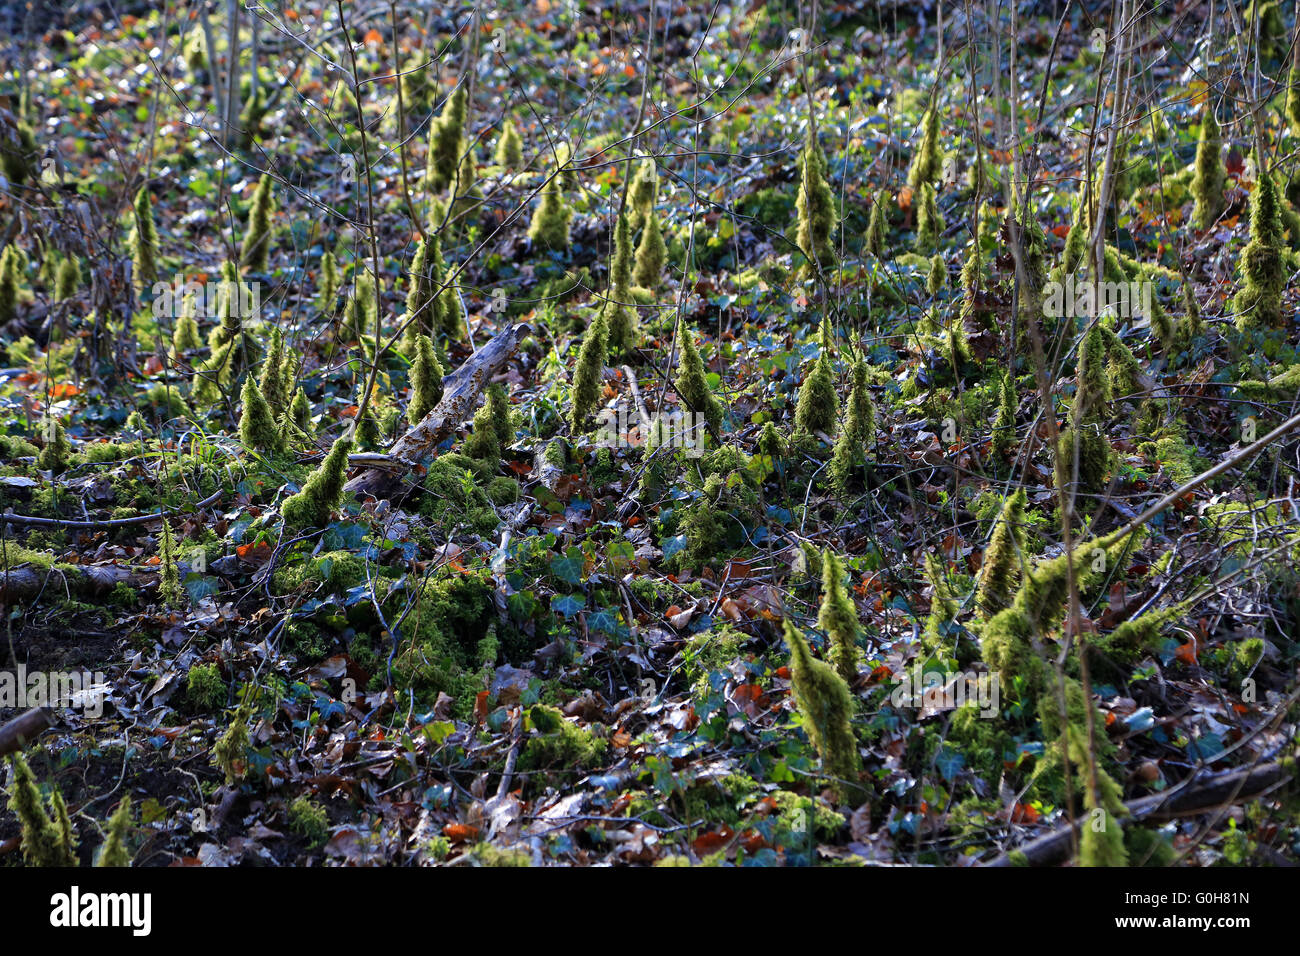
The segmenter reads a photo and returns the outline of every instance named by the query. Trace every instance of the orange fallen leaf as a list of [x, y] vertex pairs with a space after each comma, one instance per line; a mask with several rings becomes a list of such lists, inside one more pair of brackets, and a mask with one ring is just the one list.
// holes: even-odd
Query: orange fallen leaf
[[479, 832], [479, 828], [468, 824], [452, 823], [444, 826], [443, 833], [448, 839], [457, 842], [465, 842], [477, 838]]

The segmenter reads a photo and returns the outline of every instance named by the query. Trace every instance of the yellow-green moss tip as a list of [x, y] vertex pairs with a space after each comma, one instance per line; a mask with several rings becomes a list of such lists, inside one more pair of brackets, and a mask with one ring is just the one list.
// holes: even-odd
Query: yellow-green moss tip
[[868, 386], [868, 365], [863, 359], [854, 364], [852, 382], [844, 427], [837, 438], [830, 466], [832, 487], [841, 494], [846, 491], [854, 469], [865, 463], [867, 446], [873, 441], [875, 430], [875, 409]]
[[417, 423], [435, 407], [442, 397], [443, 387], [443, 370], [438, 360], [432, 339], [428, 335], [420, 334], [417, 338], [416, 353], [411, 372], [411, 397], [408, 405], [407, 416], [411, 424]]
[[59, 261], [56, 274], [54, 295], [55, 301], [61, 302], [70, 298], [76, 293], [80, 280], [80, 272], [78, 262], [75, 256], [69, 256]]
[[159, 595], [165, 605], [173, 607], [180, 605], [184, 596], [179, 577], [178, 556], [175, 538], [168, 521], [164, 517], [159, 537], [159, 558], [160, 580]]
[[127, 846], [127, 838], [131, 824], [131, 801], [129, 796], [122, 799], [113, 815], [110, 819], [105, 839], [95, 858], [95, 867], [130, 867], [132, 862], [132, 855]]
[[1191, 189], [1195, 202], [1191, 220], [1198, 230], [1209, 230], [1222, 213], [1225, 205], [1224, 186], [1226, 174], [1222, 158], [1222, 139], [1212, 106], [1208, 103], [1203, 107], [1200, 134], [1196, 153]]
[[70, 828], [62, 824], [67, 821], [66, 813], [54, 812], [59, 819], [52, 818], [43, 806], [35, 779], [26, 761], [21, 754], [14, 754], [11, 759], [13, 772], [8, 809], [16, 815], [21, 825], [21, 847], [25, 862], [30, 866], [51, 867], [76, 866], [78, 861], [73, 850]]
[[473, 422], [473, 430], [465, 441], [462, 451], [466, 456], [483, 461], [495, 467], [499, 465], [504, 448], [514, 440], [514, 431], [511, 423], [508, 399], [504, 387], [495, 383], [487, 389], [486, 400], [476, 413]]
[[157, 261], [159, 241], [153, 214], [151, 199], [147, 186], [142, 186], [137, 193], [133, 207], [133, 217], [134, 221], [129, 243], [132, 256], [133, 275], [137, 288], [142, 289], [158, 280], [158, 265]]
[[926, 111], [922, 121], [922, 135], [913, 157], [907, 180], [909, 186], [915, 191], [919, 191], [926, 186], [932, 186], [938, 181], [941, 174], [942, 157], [939, 142], [939, 114], [936, 104]]
[[495, 153], [494, 157], [497, 164], [508, 169], [517, 170], [523, 166], [523, 143], [520, 134], [512, 121], [507, 120], [503, 126], [495, 148]]
[[256, 381], [250, 375], [245, 380], [242, 393], [242, 410], [239, 426], [241, 440], [246, 448], [265, 453], [275, 453], [283, 450], [283, 434], [277, 426], [274, 414]]
[[831, 643], [831, 661], [838, 675], [845, 681], [851, 683], [857, 676], [857, 650], [856, 639], [859, 628], [857, 611], [845, 588], [844, 579], [844, 568], [838, 557], [827, 548], [823, 557], [822, 600], [817, 621], [819, 628], [829, 635]]
[[299, 492], [285, 500], [281, 510], [286, 525], [292, 528], [325, 527], [328, 523], [332, 512], [341, 502], [352, 442], [348, 437], [337, 438], [322, 463], [308, 478]]
[[1251, 197], [1250, 206], [1251, 218], [1250, 229], [1251, 237], [1239, 260], [1238, 271], [1242, 286], [1234, 300], [1234, 310], [1238, 313], [1237, 326], [1242, 329], [1261, 327], [1280, 327], [1284, 322], [1281, 300], [1287, 277], [1282, 251], [1282, 231], [1277, 188], [1261, 157], [1257, 157], [1259, 178]]
[[429, 154], [426, 176], [426, 188], [435, 193], [440, 192], [455, 181], [462, 156], [466, 150], [464, 133], [467, 114], [467, 89], [465, 84], [460, 84], [452, 93], [439, 116], [430, 126]]
[[833, 788], [842, 795], [859, 790], [858, 778], [861, 762], [850, 721], [853, 710], [853, 701], [847, 684], [831, 666], [814, 658], [804, 638], [787, 617], [783, 623], [785, 639], [791, 653], [790, 664], [793, 695], [809, 737], [822, 759], [824, 772], [833, 779]]
[[268, 271], [269, 255], [271, 242], [273, 199], [272, 189], [273, 181], [270, 174], [265, 174], [260, 178], [253, 195], [240, 258], [241, 264], [252, 272], [263, 273]]
[[61, 421], [53, 420], [48, 428], [45, 443], [37, 459], [37, 467], [41, 470], [59, 474], [63, 472], [67, 467], [71, 451], [71, 446]]
[[599, 403], [601, 391], [601, 381], [607, 349], [607, 321], [605, 311], [601, 309], [588, 327], [579, 351], [572, 379], [570, 423], [576, 433], [584, 430], [590, 416]]
[[20, 259], [17, 247], [10, 243], [0, 255], [0, 323], [8, 323], [16, 317], [19, 292], [22, 281]]
[[637, 285], [652, 290], [656, 289], [662, 281], [667, 255], [667, 249], [662, 236], [657, 215], [652, 207], [644, 216], [644, 225], [640, 241], [636, 249], [634, 279]]
[[226, 786], [236, 785], [243, 777], [247, 768], [247, 752], [250, 745], [250, 736], [247, 725], [247, 721], [252, 711], [242, 704], [236, 711], [229, 726], [212, 748], [212, 764], [224, 773]]
[[921, 254], [931, 254], [937, 247], [945, 227], [944, 219], [938, 208], [935, 188], [927, 182], [920, 187], [917, 212], [916, 241], [915, 250]]
[[825, 321], [822, 332], [821, 351], [801, 386], [795, 414], [796, 431], [806, 434], [812, 434], [819, 431], [828, 435], [834, 435], [838, 423], [839, 403], [831, 357], [830, 344]]
[[864, 250], [878, 259], [884, 258], [886, 250], [887, 233], [888, 225], [884, 205], [886, 200], [885, 191], [881, 190], [874, 193], [864, 243]]
[[1026, 496], [1024, 489], [1018, 489], [1005, 502], [994, 528], [984, 555], [976, 593], [976, 606], [985, 618], [990, 618], [1010, 605], [1013, 590], [1019, 579], [1025, 546], [1023, 525]]
[[267, 404], [276, 416], [284, 411], [288, 396], [285, 390], [285, 374], [286, 358], [282, 334], [278, 328], [272, 331], [271, 341], [259, 380], [258, 386]]
[[716, 430], [722, 426], [723, 409], [708, 383], [703, 360], [695, 344], [693, 336], [683, 320], [679, 319], [677, 331], [677, 339], [679, 354], [674, 386], [679, 395], [695, 413], [703, 415], [707, 423]]
[[534, 212], [528, 231], [528, 237], [543, 250], [560, 251], [567, 249], [570, 243], [570, 222], [574, 211], [565, 202], [559, 181], [560, 177], [556, 176], [543, 189], [540, 202]]
[[810, 272], [824, 272], [834, 267], [835, 259], [831, 238], [835, 225], [834, 197], [826, 178], [826, 161], [810, 121], [807, 136], [800, 162], [801, 181], [796, 203], [798, 218], [796, 242], [808, 261]]
[[326, 250], [321, 256], [319, 275], [319, 305], [322, 312], [329, 313], [334, 309], [338, 291], [341, 285], [341, 280], [337, 260], [332, 251]]

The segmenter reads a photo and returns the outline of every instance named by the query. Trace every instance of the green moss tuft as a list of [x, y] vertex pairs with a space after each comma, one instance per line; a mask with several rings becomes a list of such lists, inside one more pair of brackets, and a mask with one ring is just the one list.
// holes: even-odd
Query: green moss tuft
[[281, 511], [286, 526], [292, 528], [323, 527], [328, 524], [332, 512], [341, 502], [352, 442], [347, 436], [336, 439], [321, 465], [308, 478], [298, 493], [286, 499], [282, 506]]
[[1019, 578], [1025, 549], [1024, 530], [1024, 511], [1027, 499], [1024, 489], [1018, 489], [1006, 501], [996, 523], [983, 559], [976, 595], [976, 605], [983, 616], [987, 619], [1010, 606], [1013, 590]]
[[262, 175], [254, 192], [250, 209], [240, 256], [241, 264], [253, 272], [264, 273], [268, 271], [269, 255], [271, 244], [273, 201], [272, 186], [274, 181], [268, 172]]
[[930, 254], [937, 248], [945, 227], [944, 219], [938, 208], [935, 190], [933, 186], [927, 183], [921, 186], [918, 199], [917, 226], [915, 249], [918, 254]]
[[832, 780], [832, 786], [842, 797], [861, 789], [857, 780], [862, 764], [850, 722], [853, 709], [853, 701], [847, 685], [833, 667], [814, 658], [805, 640], [787, 617], [784, 622], [784, 636], [791, 653], [790, 664], [793, 695], [810, 739], [821, 757], [824, 771]]
[[574, 211], [565, 202], [560, 182], [561, 177], [557, 175], [548, 182], [542, 192], [541, 201], [534, 212], [528, 231], [528, 237], [542, 249], [553, 251], [562, 251], [568, 249], [570, 242], [570, 222]]
[[795, 416], [796, 431], [808, 435], [820, 432], [829, 435], [834, 435], [838, 423], [839, 403], [831, 357], [832, 342], [828, 318], [822, 323], [820, 352], [800, 389]]
[[25, 862], [30, 866], [45, 867], [65, 867], [78, 865], [70, 824], [60, 795], [55, 790], [49, 801], [53, 817], [45, 811], [34, 776], [22, 754], [15, 753], [11, 758], [13, 771], [8, 808], [17, 816], [21, 826], [21, 846]]
[[133, 276], [137, 289], [143, 290], [153, 283], [158, 281], [158, 257], [159, 239], [154, 219], [150, 195], [147, 186], [142, 186], [136, 196], [133, 208], [134, 221], [129, 243], [133, 266]]
[[1239, 260], [1239, 275], [1242, 285], [1234, 300], [1234, 310], [1238, 313], [1237, 324], [1240, 329], [1263, 327], [1280, 327], [1284, 321], [1281, 299], [1287, 276], [1282, 253], [1282, 230], [1276, 186], [1261, 157], [1257, 157], [1259, 179], [1252, 194], [1250, 205], [1251, 219], [1250, 229], [1251, 237]]
[[277, 424], [270, 405], [265, 398], [257, 383], [250, 374], [245, 380], [242, 395], [242, 411], [239, 425], [241, 441], [246, 448], [269, 454], [279, 453], [284, 447], [284, 436]]
[[826, 272], [834, 267], [835, 259], [831, 238], [836, 218], [833, 195], [826, 179], [826, 160], [816, 137], [815, 128], [810, 116], [806, 140], [800, 160], [800, 184], [796, 206], [798, 213], [796, 242], [808, 261], [808, 271], [816, 273]]
[[95, 867], [123, 868], [132, 866], [132, 855], [127, 846], [127, 837], [132, 824], [131, 813], [131, 800], [129, 796], [124, 796], [109, 821], [105, 840], [98, 851], [95, 861]]
[[1211, 104], [1207, 103], [1203, 108], [1200, 132], [1195, 161], [1191, 190], [1195, 199], [1192, 221], [1197, 229], [1203, 231], [1210, 229], [1222, 214], [1225, 205], [1224, 186], [1226, 174], [1222, 158], [1222, 138]]
[[678, 362], [674, 386], [680, 398], [696, 413], [704, 416], [706, 422], [715, 430], [721, 427], [724, 409], [708, 384], [703, 361], [692, 336], [683, 319], [679, 319], [677, 330]]
[[837, 673], [845, 682], [850, 683], [857, 677], [857, 647], [856, 640], [860, 627], [856, 609], [845, 587], [843, 565], [835, 554], [827, 548], [823, 557], [822, 600], [817, 621], [818, 627], [829, 636], [831, 643], [830, 659]]

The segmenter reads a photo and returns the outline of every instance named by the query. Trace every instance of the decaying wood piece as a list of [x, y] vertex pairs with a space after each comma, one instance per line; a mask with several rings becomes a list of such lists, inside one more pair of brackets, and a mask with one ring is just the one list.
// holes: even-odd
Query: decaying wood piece
[[[1126, 803], [1130, 815], [1120, 822], [1163, 822], [1176, 818], [1211, 812], [1225, 806], [1256, 799], [1289, 780], [1295, 772], [1295, 764], [1276, 762], [1257, 767], [1211, 776], [1168, 793], [1155, 794]], [[1086, 818], [1080, 817], [1073, 826], [1067, 825], [1016, 848], [1031, 866], [1048, 866], [1063, 862], [1069, 858], [1073, 845], [1072, 834]], [[985, 866], [1006, 867], [1014, 865], [1010, 853], [1003, 853]]]
[[[392, 445], [387, 454], [392, 467], [409, 474], [420, 470], [433, 456], [437, 445], [471, 415], [478, 403], [479, 397], [493, 377], [500, 372], [515, 353], [522, 338], [531, 331], [526, 322], [506, 327], [458, 368], [443, 379], [444, 391], [442, 399], [422, 420], [411, 428]], [[366, 468], [346, 482], [345, 491], [356, 495], [385, 496], [400, 484], [401, 476], [385, 469]]]
[[51, 712], [45, 707], [35, 707], [0, 726], [0, 756], [20, 751], [30, 742], [53, 723]]

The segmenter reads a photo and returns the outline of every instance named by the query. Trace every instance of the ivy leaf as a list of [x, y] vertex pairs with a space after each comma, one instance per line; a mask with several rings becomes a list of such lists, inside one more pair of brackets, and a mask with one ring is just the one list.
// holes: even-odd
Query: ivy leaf
[[576, 548], [570, 550], [566, 556], [553, 558], [550, 563], [551, 572], [560, 580], [572, 585], [577, 585], [582, 582], [583, 562], [580, 552], [575, 556]]
[[557, 595], [551, 599], [551, 610], [566, 617], [571, 617], [585, 606], [586, 600], [583, 595]]

